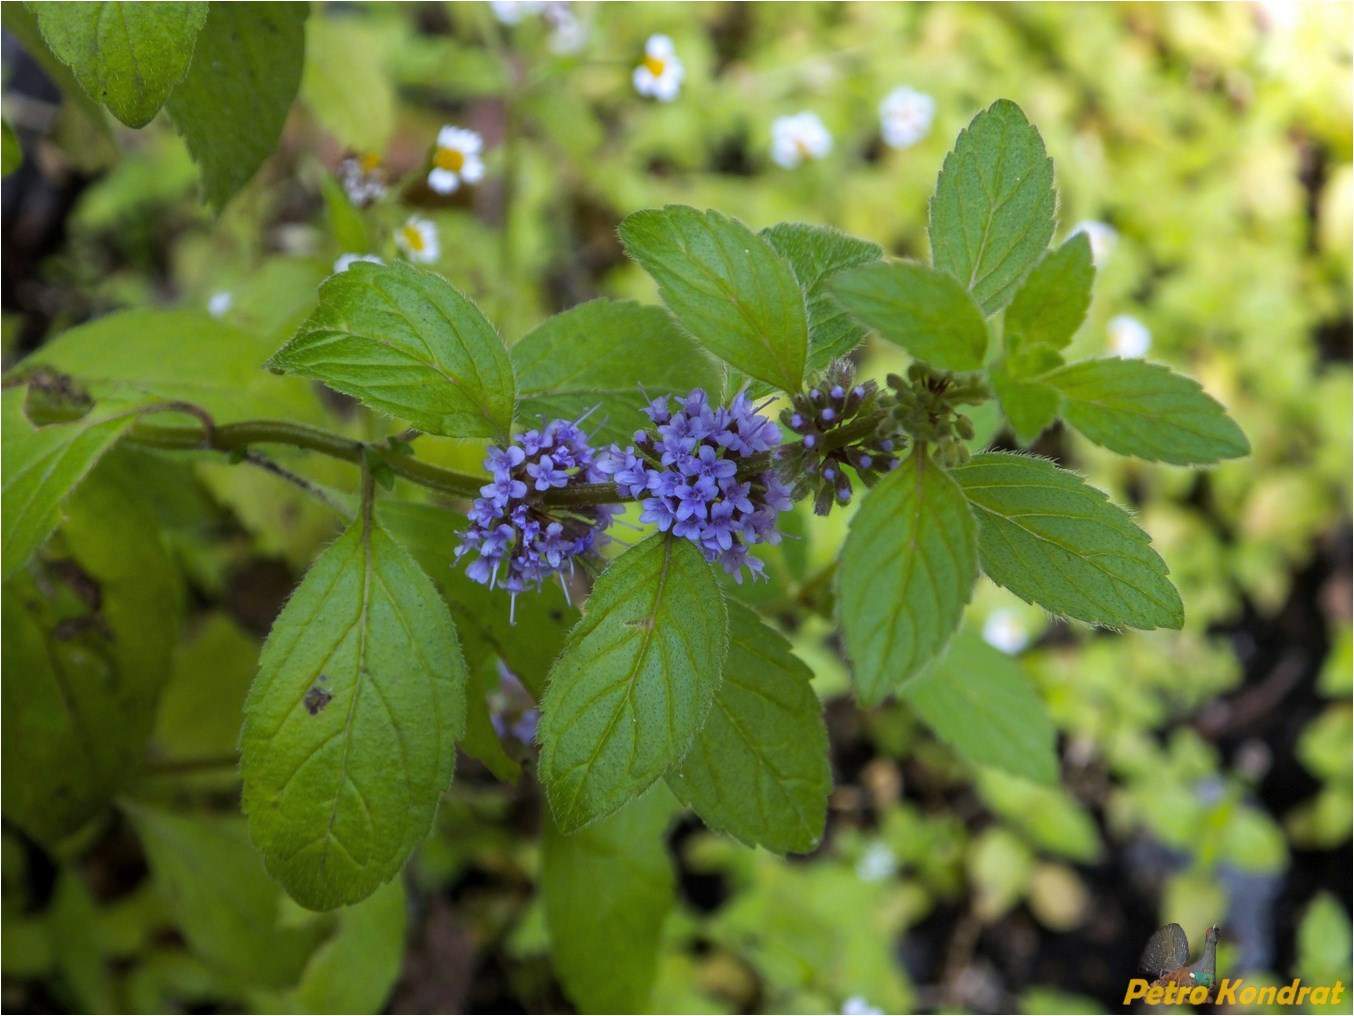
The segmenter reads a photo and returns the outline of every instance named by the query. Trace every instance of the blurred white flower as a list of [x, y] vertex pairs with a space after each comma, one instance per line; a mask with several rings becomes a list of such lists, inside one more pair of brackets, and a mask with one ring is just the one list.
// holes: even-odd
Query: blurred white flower
[[440, 255], [440, 250], [437, 227], [432, 221], [412, 215], [396, 232], [395, 239], [397, 247], [413, 262], [428, 263], [436, 261]]
[[336, 176], [352, 204], [359, 208], [368, 206], [384, 195], [385, 191], [384, 175], [381, 168], [379, 154], [367, 153], [360, 156], [349, 155], [342, 159], [336, 171]]
[[1030, 640], [1029, 632], [1017, 612], [1010, 609], [999, 609], [992, 612], [985, 621], [982, 634], [985, 641], [996, 649], [1008, 654], [1017, 654], [1027, 646]]
[[428, 175], [428, 186], [434, 191], [443, 195], [453, 193], [463, 184], [476, 184], [483, 177], [484, 169], [480, 156], [482, 148], [482, 137], [473, 130], [443, 125], [438, 134], [436, 146], [432, 159], [432, 168]]
[[900, 149], [910, 147], [924, 138], [931, 128], [935, 110], [935, 101], [931, 96], [907, 86], [900, 86], [888, 94], [881, 104], [879, 110], [883, 140], [891, 147]]
[[794, 115], [781, 117], [773, 122], [771, 153], [773, 161], [785, 168], [795, 168], [805, 161], [824, 158], [831, 152], [834, 140], [816, 113], [807, 111]]
[[857, 860], [854, 871], [862, 882], [870, 883], [882, 881], [892, 876], [897, 871], [897, 857], [888, 845], [881, 842], [875, 842], [868, 847]]
[[1114, 228], [1103, 222], [1095, 220], [1083, 220], [1074, 227], [1070, 236], [1074, 236], [1079, 233], [1085, 233], [1088, 237], [1094, 264], [1099, 265], [1103, 264], [1118, 240], [1118, 233]]
[[542, 11], [546, 5], [544, 0], [490, 0], [490, 5], [497, 20], [503, 25], [515, 25], [521, 22], [525, 17]]
[[383, 260], [375, 255], [361, 255], [354, 253], [344, 253], [334, 262], [333, 271], [339, 273], [345, 272], [354, 262], [369, 262], [383, 265]]
[[1129, 315], [1120, 315], [1111, 319], [1107, 324], [1108, 346], [1114, 355], [1125, 358], [1143, 358], [1151, 348], [1152, 338], [1150, 330], [1140, 321]]
[[676, 55], [672, 41], [667, 35], [655, 34], [646, 41], [644, 60], [633, 70], [633, 85], [640, 95], [667, 102], [677, 98], [684, 75], [683, 65]]
[[559, 54], [569, 54], [577, 52], [582, 48], [587, 38], [587, 29], [574, 10], [572, 4], [565, 2], [548, 3], [544, 12], [546, 21], [551, 27], [549, 46], [552, 52]]
[[863, 996], [853, 995], [844, 1001], [841, 1011], [842, 1016], [883, 1016], [883, 1011], [869, 1003]]
[[220, 291], [215, 293], [209, 298], [207, 306], [208, 313], [215, 318], [221, 318], [233, 307], [233, 295], [227, 291]]

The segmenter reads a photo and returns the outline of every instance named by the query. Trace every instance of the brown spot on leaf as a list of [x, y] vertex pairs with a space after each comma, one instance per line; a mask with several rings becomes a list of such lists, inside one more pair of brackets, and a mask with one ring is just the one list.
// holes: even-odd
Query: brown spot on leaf
[[[317, 683], [308, 690], [303, 700], [303, 704], [312, 717], [318, 715], [333, 699], [333, 694], [325, 690]], [[325, 676], [321, 675], [320, 681], [325, 680]]]

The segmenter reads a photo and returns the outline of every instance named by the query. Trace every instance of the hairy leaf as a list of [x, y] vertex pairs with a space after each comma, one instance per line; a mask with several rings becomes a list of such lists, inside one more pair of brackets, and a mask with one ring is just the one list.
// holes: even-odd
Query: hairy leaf
[[300, 84], [305, 54], [304, 24], [310, 5], [298, 2], [267, 3], [250, 0], [243, 2], [210, 4], [187, 74], [165, 104], [200, 171], [205, 198], [219, 211], [257, 171], [275, 147]]
[[565, 835], [548, 819], [542, 847], [541, 879], [554, 968], [567, 993], [582, 1012], [643, 1013], [653, 984], [663, 921], [674, 903], [675, 881], [664, 838], [671, 809], [671, 797], [660, 787], [631, 802], [616, 814], [572, 835]]
[[1043, 376], [1040, 380], [1058, 390], [1064, 396], [1064, 419], [1092, 441], [1120, 454], [1181, 465], [1206, 464], [1247, 455], [1251, 449], [1245, 435], [1217, 401], [1208, 395], [1196, 381], [1173, 372], [1163, 365], [1114, 358], [1077, 362]]
[[2, 574], [6, 579], [44, 543], [61, 521], [61, 506], [120, 437], [135, 423], [139, 412], [124, 406], [114, 409], [96, 408], [80, 419], [35, 428], [24, 415], [24, 390], [10, 387], [3, 392], [3, 429], [0, 433], [0, 467], [3, 471], [3, 503], [0, 507]]
[[196, 954], [229, 976], [263, 987], [282, 987], [295, 981], [322, 934], [315, 927], [284, 927], [279, 919], [283, 896], [251, 846], [244, 822], [239, 817], [198, 813], [180, 815], [138, 802], [127, 802], [122, 806], [141, 840], [154, 881], [184, 938]]
[[410, 851], [429, 831], [441, 793], [451, 780], [456, 741], [464, 729], [466, 672], [450, 617], [432, 584], [411, 557], [373, 519], [361, 517], [315, 562], [275, 623], [262, 652], [259, 674], [248, 696], [241, 739], [244, 806], [252, 837], [270, 871], [304, 907], [326, 909], [362, 900], [399, 872]]
[[628, 254], [657, 281], [662, 299], [684, 327], [717, 356], [748, 375], [793, 393], [801, 387], [808, 349], [808, 321], [804, 298], [790, 265], [766, 239], [751, 232], [744, 224], [714, 211], [701, 212], [687, 206], [671, 205], [630, 214], [620, 225], [619, 232]]
[[944, 647], [957, 627], [978, 573], [976, 524], [961, 489], [922, 449], [917, 449], [867, 494], [854, 517], [841, 555], [838, 579], [840, 617], [861, 703], [874, 705], [902, 686]]
[[873, 264], [835, 276], [828, 285], [835, 296], [854, 316], [886, 339], [903, 347], [914, 356], [942, 369], [960, 371], [973, 370], [982, 366], [989, 339], [987, 323], [969, 293], [950, 276], [923, 265], [907, 262]]
[[497, 333], [475, 305], [440, 276], [402, 263], [388, 265], [360, 262], [326, 280], [321, 287], [319, 307], [268, 364], [273, 369], [315, 378], [379, 411], [405, 420], [428, 432], [452, 436], [506, 438], [513, 416], [515, 393], [512, 363]]
[[1004, 320], [1007, 352], [1012, 354], [1027, 346], [1044, 345], [1054, 349], [1062, 349], [1068, 345], [1083, 321], [1090, 304], [1095, 273], [1088, 235], [1079, 233], [1054, 250], [1046, 252], [1018, 290], [1006, 311]]
[[787, 221], [760, 232], [790, 264], [803, 291], [807, 306], [809, 330], [808, 372], [812, 373], [825, 368], [831, 361], [847, 354], [864, 339], [867, 330], [855, 321], [830, 294], [827, 283], [838, 272], [878, 262], [884, 253], [877, 244], [852, 237], [833, 228]]
[[1103, 493], [1046, 460], [1004, 453], [976, 455], [969, 464], [952, 471], [978, 518], [982, 569], [992, 580], [1051, 612], [1096, 624], [1141, 628], [1179, 628], [1183, 622], [1183, 607], [1162, 560], [1151, 547], [1149, 536], [1136, 526], [1126, 512], [1109, 502]]
[[568, 833], [613, 812], [653, 784], [684, 756], [708, 715], [721, 676], [729, 638], [726, 608], [712, 569], [692, 542], [656, 534], [615, 559], [596, 583], [579, 625], [571, 632], [563, 653], [552, 668], [542, 702], [540, 774], [560, 829]]
[[930, 208], [930, 232], [933, 266], [959, 280], [972, 294], [985, 315], [991, 315], [1011, 301], [1024, 278], [1047, 247], [1054, 230], [1053, 167], [1038, 132], [1015, 103], [1003, 98], [978, 115], [957, 139], [954, 149], [945, 159]]
[[663, 309], [626, 301], [597, 300], [575, 307], [547, 320], [512, 347], [511, 356], [518, 376], [520, 415], [576, 419], [591, 411], [587, 429], [595, 431], [595, 442], [629, 443], [635, 430], [647, 422], [639, 413], [650, 397], [673, 392], [683, 394], [699, 386], [714, 396], [723, 385], [718, 367]]
[[1042, 699], [1029, 683], [1017, 662], [971, 633], [960, 632], [945, 652], [906, 688], [903, 695], [935, 733], [967, 759], [982, 766], [991, 766], [1040, 783], [1051, 784], [1057, 781], [1058, 761], [1055, 746], [1055, 732]]
[[1061, 406], [1061, 398], [1058, 392], [1044, 384], [1014, 378], [1004, 370], [992, 369], [989, 374], [993, 389], [998, 398], [1003, 412], [1021, 442], [1027, 445], [1057, 419]]
[[6, 817], [41, 842], [52, 846], [102, 811], [113, 795], [139, 770], [154, 717], [157, 698], [167, 678], [182, 609], [182, 582], [160, 539], [150, 506], [112, 480], [105, 466], [96, 472], [69, 501], [63, 526], [41, 561], [7, 581], [3, 597], [3, 733], [0, 744], [3, 749], [3, 804]]
[[54, 54], [71, 68], [84, 91], [130, 127], [139, 128], [149, 123], [190, 68], [196, 38], [207, 18], [208, 3], [170, 0], [155, 3], [109, 2], [79, 2], [32, 5], [43, 37]]
[[820, 843], [826, 818], [827, 795], [831, 788], [827, 735], [821, 705], [810, 684], [813, 672], [791, 652], [789, 643], [746, 606], [730, 602], [730, 648], [712, 711], [687, 755], [667, 778], [668, 786], [711, 827], [728, 833], [750, 845], [760, 845], [779, 854], [812, 851]]

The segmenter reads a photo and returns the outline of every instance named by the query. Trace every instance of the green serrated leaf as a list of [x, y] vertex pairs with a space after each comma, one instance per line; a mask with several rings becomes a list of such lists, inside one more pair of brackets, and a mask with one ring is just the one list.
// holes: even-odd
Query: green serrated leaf
[[802, 386], [808, 346], [808, 319], [803, 295], [790, 265], [766, 239], [755, 234], [740, 222], [713, 211], [702, 212], [686, 206], [672, 205], [631, 214], [620, 224], [619, 233], [628, 254], [657, 281], [661, 297], [683, 327], [720, 358], [750, 376], [791, 392]]
[[300, 85], [305, 54], [305, 21], [310, 5], [298, 2], [267, 3], [250, 0], [243, 2], [210, 4], [205, 24], [197, 38], [193, 59], [187, 74], [165, 104], [200, 171], [205, 199], [219, 211], [257, 171], [274, 149]]
[[25, 391], [17, 386], [3, 392], [3, 429], [0, 433], [0, 467], [3, 471], [3, 503], [0, 509], [2, 576], [7, 579], [44, 543], [60, 522], [62, 505], [93, 468], [136, 421], [140, 412], [123, 406], [107, 409], [98, 406], [81, 419], [34, 428], [23, 413]]
[[[464, 564], [453, 564], [453, 554], [467, 524], [465, 517], [440, 506], [384, 499], [377, 506], [378, 516], [389, 531], [414, 557], [431, 578], [454, 615], [465, 658], [472, 667], [492, 657], [500, 657], [538, 700], [543, 691], [549, 668], [561, 652], [567, 635], [580, 616], [578, 610], [567, 601], [558, 583], [546, 583], [539, 591], [514, 598], [503, 592], [486, 593], [485, 587], [466, 577]], [[531, 638], [522, 637], [523, 632], [531, 632]]]
[[400, 974], [404, 957], [408, 908], [404, 886], [397, 880], [377, 890], [371, 897], [338, 913], [335, 931], [311, 956], [298, 983], [287, 995], [290, 1005], [285, 1011], [312, 1013], [371, 1013], [382, 1012]]
[[252, 333], [198, 311], [139, 309], [115, 313], [64, 332], [22, 361], [21, 369], [42, 365], [75, 377], [96, 399], [113, 398], [149, 403], [159, 401], [187, 401], [209, 412], [217, 424], [249, 419], [282, 417], [319, 423], [326, 419], [310, 385], [296, 379], [281, 378], [260, 369], [260, 363], [272, 350]]
[[841, 555], [838, 579], [839, 611], [848, 655], [853, 664], [858, 697], [864, 705], [875, 705], [900, 688], [945, 646], [958, 625], [978, 573], [977, 526], [961, 489], [929, 456], [923, 445], [878, 483], [863, 500], [854, 518]]
[[943, 370], [966, 371], [982, 367], [989, 340], [987, 323], [969, 293], [953, 277], [926, 266], [909, 262], [878, 264], [841, 273], [830, 280], [829, 289], [851, 314], [884, 338], [903, 347], [914, 356]]
[[937, 735], [967, 759], [981, 766], [992, 766], [1039, 783], [1052, 784], [1058, 780], [1058, 762], [1055, 746], [1055, 731], [1042, 700], [1014, 660], [969, 632], [960, 632], [944, 654], [908, 685], [902, 694]]
[[388, 265], [360, 262], [326, 280], [320, 288], [320, 306], [267, 365], [272, 368], [313, 378], [380, 411], [404, 420], [427, 432], [451, 436], [505, 439], [514, 415], [515, 386], [511, 361], [496, 331], [473, 303], [439, 275], [401, 263]]
[[708, 826], [728, 833], [750, 845], [760, 845], [778, 854], [815, 850], [823, 835], [827, 797], [832, 785], [827, 736], [820, 701], [810, 685], [812, 671], [791, 652], [789, 643], [744, 605], [729, 602], [730, 644], [722, 681], [715, 695], [713, 708], [689, 752], [667, 779], [668, 785]]
[[7, 120], [0, 120], [0, 137], [2, 141], [0, 145], [0, 176], [7, 176], [19, 168], [23, 161], [23, 153], [19, 138]]
[[316, 927], [283, 927], [278, 918], [282, 895], [251, 846], [244, 822], [237, 817], [203, 813], [180, 815], [138, 802], [123, 802], [123, 808], [140, 838], [156, 885], [183, 936], [195, 953], [227, 975], [261, 987], [281, 987], [294, 982], [323, 933]]
[[832, 361], [847, 354], [864, 339], [867, 330], [856, 322], [831, 295], [826, 284], [838, 272], [878, 262], [883, 257], [883, 249], [876, 244], [850, 236], [832, 228], [788, 221], [760, 232], [790, 264], [805, 296], [809, 328], [808, 374], [822, 370]]
[[972, 294], [985, 315], [991, 315], [1011, 301], [1024, 278], [1047, 247], [1054, 230], [1053, 167], [1040, 136], [1016, 104], [1003, 98], [978, 115], [957, 139], [954, 149], [945, 159], [930, 208], [930, 233], [933, 266], [959, 280]]
[[431, 582], [414, 561], [373, 519], [361, 517], [316, 561], [276, 621], [262, 652], [259, 674], [247, 698], [241, 742], [244, 810], [249, 819], [251, 835], [269, 871], [299, 903], [314, 910], [361, 901], [399, 872], [411, 850], [428, 834], [441, 793], [451, 781], [456, 741], [464, 730], [466, 672], [451, 619]]
[[511, 356], [517, 373], [520, 415], [574, 419], [594, 409], [588, 427], [596, 426], [594, 441], [629, 443], [635, 430], [646, 422], [639, 411], [647, 402], [644, 391], [653, 395], [685, 392], [698, 387], [715, 394], [722, 386], [719, 368], [662, 308], [625, 301], [596, 300], [576, 307], [548, 319], [512, 347]]
[[[315, 17], [308, 25], [308, 53], [301, 86], [302, 99], [314, 112], [320, 123], [343, 144], [360, 152], [382, 151], [389, 140], [395, 121], [395, 90], [391, 75], [385, 69], [385, 53], [378, 30], [372, 22], [358, 17]], [[368, 248], [344, 245], [343, 250], [360, 251]]]
[[643, 1013], [653, 984], [663, 923], [675, 900], [675, 878], [665, 844], [665, 833], [671, 810], [671, 797], [660, 787], [631, 802], [616, 814], [572, 835], [565, 835], [547, 818], [543, 844], [541, 879], [554, 968], [564, 989], [582, 1012]]
[[1061, 397], [1057, 391], [1043, 384], [1021, 380], [1013, 377], [999, 367], [989, 371], [989, 377], [1002, 410], [1022, 444], [1028, 444], [1057, 419], [1061, 406]]
[[1090, 304], [1095, 273], [1089, 239], [1086, 233], [1078, 233], [1058, 248], [1045, 253], [1016, 293], [1005, 313], [1004, 322], [1007, 353], [1011, 356], [1024, 347], [1039, 344], [1056, 350], [1066, 348], [1083, 321]]
[[578, 626], [570, 634], [564, 651], [551, 670], [541, 706], [539, 771], [560, 829], [569, 833], [613, 812], [648, 788], [684, 756], [705, 721], [721, 679], [728, 641], [727, 611], [712, 569], [692, 542], [657, 533], [615, 559], [597, 581]]
[[1113, 358], [1077, 362], [1045, 375], [1039, 380], [1059, 391], [1064, 399], [1064, 418], [1090, 440], [1120, 454], [1180, 465], [1206, 464], [1247, 455], [1251, 449], [1245, 435], [1217, 401], [1210, 397], [1195, 380], [1175, 373], [1163, 365]]
[[54, 55], [70, 67], [85, 92], [128, 126], [138, 128], [150, 122], [188, 70], [194, 51], [194, 42], [207, 19], [208, 3], [171, 0], [154, 3], [109, 1], [38, 4], [31, 6], [44, 38]]
[[1182, 627], [1184, 610], [1178, 593], [1168, 579], [1166, 565], [1150, 546], [1150, 537], [1135, 525], [1128, 514], [1108, 501], [1105, 494], [1047, 460], [1005, 453], [975, 455], [970, 463], [952, 471], [977, 516], [982, 569], [992, 580], [1051, 612], [1091, 623], [1144, 629]]
[[6, 583], [3, 599], [3, 733], [1, 737], [4, 816], [50, 847], [101, 812], [113, 795], [139, 770], [153, 721], [157, 697], [168, 676], [182, 608], [181, 580], [162, 544], [150, 508], [99, 469], [70, 500], [52, 553]]

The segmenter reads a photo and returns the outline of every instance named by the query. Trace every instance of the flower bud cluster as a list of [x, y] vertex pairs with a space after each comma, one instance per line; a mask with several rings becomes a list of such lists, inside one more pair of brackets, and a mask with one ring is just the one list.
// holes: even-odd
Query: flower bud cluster
[[[795, 500], [814, 494], [814, 512], [819, 515], [828, 515], [834, 503], [844, 505], [850, 501], [854, 488], [845, 468], [849, 466], [866, 486], [872, 486], [881, 474], [896, 467], [903, 440], [893, 434], [875, 382], [871, 380], [855, 384], [853, 364], [843, 359], [832, 364], [817, 385], [792, 397], [792, 405], [781, 412], [781, 423], [803, 439], [783, 452], [779, 462], [779, 475], [792, 483]], [[843, 434], [862, 431], [860, 438], [841, 440]]]
[[622, 492], [641, 501], [641, 521], [657, 524], [658, 529], [696, 542], [708, 561], [717, 561], [740, 583], [744, 565], [755, 578], [764, 570], [761, 561], [747, 553], [751, 544], [780, 542], [775, 515], [791, 507], [790, 488], [778, 480], [770, 464], [752, 475], [740, 475], [740, 468], [751, 458], [771, 451], [780, 443], [780, 433], [772, 421], [760, 415], [745, 393], [738, 394], [729, 406], [712, 408], [704, 391], [697, 388], [671, 408], [671, 397], [656, 398], [644, 411], [653, 427], [635, 432], [632, 445], [624, 450], [615, 445], [599, 462], [599, 469], [610, 475]]
[[969, 460], [968, 441], [974, 437], [974, 427], [970, 418], [956, 410], [959, 405], [979, 405], [992, 396], [980, 375], [958, 375], [937, 371], [920, 362], [914, 362], [908, 369], [906, 379], [890, 373], [886, 380], [893, 393], [889, 415], [892, 426], [907, 433], [917, 442], [924, 442], [933, 446], [936, 460], [946, 467], [961, 465]]
[[565, 510], [553, 509], [542, 502], [547, 492], [577, 484], [599, 482], [607, 479], [597, 467], [597, 456], [577, 422], [554, 420], [537, 430], [527, 431], [505, 448], [490, 447], [484, 465], [494, 479], [483, 487], [469, 514], [470, 525], [455, 552], [457, 559], [472, 553], [479, 555], [467, 567], [468, 578], [491, 587], [499, 585], [515, 594], [538, 586], [546, 577], [572, 566], [574, 557], [596, 550], [604, 537], [602, 533], [620, 507], [607, 505]]

